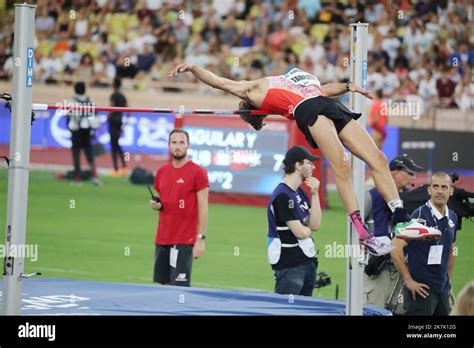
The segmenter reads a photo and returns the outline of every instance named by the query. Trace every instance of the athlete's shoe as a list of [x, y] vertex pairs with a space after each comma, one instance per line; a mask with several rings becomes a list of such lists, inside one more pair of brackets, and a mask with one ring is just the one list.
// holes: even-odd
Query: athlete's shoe
[[381, 237], [375, 237], [373, 233], [371, 233], [368, 238], [362, 241], [363, 244], [369, 253], [376, 256], [381, 256], [390, 253], [393, 249], [390, 238], [385, 236]]
[[405, 223], [399, 223], [395, 226], [394, 231], [394, 237], [396, 238], [410, 240], [414, 239], [417, 240], [429, 239], [438, 238], [441, 236], [441, 232], [434, 228], [425, 226], [414, 219], [410, 221]]

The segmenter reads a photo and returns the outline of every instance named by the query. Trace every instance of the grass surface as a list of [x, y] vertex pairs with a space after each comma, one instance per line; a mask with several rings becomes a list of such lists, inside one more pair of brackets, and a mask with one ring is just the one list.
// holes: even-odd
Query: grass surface
[[[27, 259], [25, 272], [41, 272], [44, 278], [70, 278], [114, 282], [141, 283], [151, 284], [155, 233], [157, 224], [157, 214], [149, 208], [147, 187], [131, 185], [125, 178], [104, 178], [104, 186], [96, 187], [89, 183], [84, 183], [80, 186], [72, 186], [68, 182], [55, 180], [50, 172], [34, 171], [30, 173], [27, 230], [27, 244], [38, 244], [38, 259], [35, 263]], [[272, 272], [266, 258], [266, 209], [262, 208], [210, 204], [208, 235], [205, 255], [193, 263], [193, 286], [229, 289], [257, 289], [273, 291], [274, 284]], [[325, 247], [335, 242], [344, 244], [346, 237], [346, 215], [336, 194], [330, 193], [331, 210], [324, 210], [322, 228], [315, 235], [316, 246], [320, 254], [318, 271], [324, 271], [332, 277], [332, 285], [315, 291], [314, 296], [335, 298], [336, 284], [339, 284], [339, 298], [345, 298], [346, 262], [344, 258], [325, 258]], [[456, 294], [472, 278], [474, 262], [474, 223], [467, 220], [458, 235], [459, 254], [456, 262], [453, 283]], [[0, 226], [5, 227], [7, 193], [7, 170], [1, 169], [0, 174]]]

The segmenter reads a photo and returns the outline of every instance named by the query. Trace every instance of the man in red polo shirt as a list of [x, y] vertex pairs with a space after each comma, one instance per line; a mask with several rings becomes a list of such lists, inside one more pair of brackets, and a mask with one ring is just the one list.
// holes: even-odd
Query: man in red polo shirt
[[373, 139], [378, 148], [382, 149], [383, 144], [387, 136], [386, 126], [387, 122], [387, 106], [381, 97], [383, 97], [382, 90], [378, 90], [376, 93], [376, 97], [370, 109], [368, 120], [368, 126], [371, 127], [372, 132], [371, 133]]
[[166, 285], [191, 286], [191, 278], [192, 260], [200, 257], [204, 251], [208, 212], [208, 201], [209, 183], [206, 170], [187, 158], [187, 151], [189, 147], [189, 136], [187, 132], [178, 128], [172, 131], [169, 136], [169, 145], [172, 161], [160, 168], [156, 173], [154, 186], [159, 195], [157, 200], [150, 200], [151, 208], [159, 211], [159, 222], [155, 242], [156, 246], [153, 281]]

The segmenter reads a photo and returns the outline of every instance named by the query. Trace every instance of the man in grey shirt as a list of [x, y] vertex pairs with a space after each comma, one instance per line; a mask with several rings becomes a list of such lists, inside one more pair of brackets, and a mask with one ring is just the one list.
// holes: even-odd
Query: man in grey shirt
[[[401, 314], [403, 310], [403, 306], [401, 300], [401, 290], [403, 283], [391, 261], [389, 255], [378, 257], [371, 255], [369, 259], [369, 264], [365, 267], [364, 282], [364, 303], [381, 307], [387, 308], [397, 314]], [[374, 233], [376, 237], [386, 236], [391, 238], [391, 213], [380, 194], [375, 187], [365, 193], [365, 220], [369, 231]], [[399, 191], [406, 190], [406, 186], [414, 187], [415, 173], [423, 170], [423, 168], [416, 165], [412, 159], [405, 154], [393, 158], [389, 165], [392, 177], [396, 186]]]

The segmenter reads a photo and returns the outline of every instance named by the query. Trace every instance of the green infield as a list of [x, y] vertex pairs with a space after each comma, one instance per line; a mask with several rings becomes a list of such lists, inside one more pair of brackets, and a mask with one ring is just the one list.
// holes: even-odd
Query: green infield
[[[27, 245], [38, 245], [37, 260], [27, 259], [25, 272], [41, 272], [44, 278], [68, 278], [115, 282], [140, 283], [151, 283], [155, 234], [158, 214], [149, 208], [149, 194], [145, 186], [133, 186], [124, 178], [103, 178], [104, 186], [96, 187], [89, 183], [83, 183], [79, 186], [55, 179], [51, 172], [34, 171], [30, 172], [27, 231]], [[192, 286], [228, 289], [257, 289], [273, 291], [273, 276], [266, 257], [266, 208], [210, 204], [209, 212], [208, 237], [206, 241], [206, 251], [201, 259], [194, 261]], [[332, 284], [314, 292], [314, 296], [319, 296], [335, 299], [336, 285], [339, 284], [339, 298], [345, 298], [346, 260], [337, 248], [346, 241], [346, 215], [336, 194], [330, 192], [331, 209], [324, 211], [321, 230], [314, 234], [319, 256], [318, 272], [324, 271], [332, 278]], [[465, 221], [457, 239], [458, 255], [455, 266], [453, 284], [456, 294], [472, 277], [472, 268], [474, 264], [474, 222]], [[7, 170], [0, 170], [0, 191], [2, 198], [0, 213], [0, 226], [5, 227], [7, 192]]]

